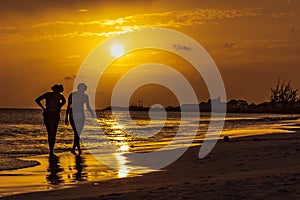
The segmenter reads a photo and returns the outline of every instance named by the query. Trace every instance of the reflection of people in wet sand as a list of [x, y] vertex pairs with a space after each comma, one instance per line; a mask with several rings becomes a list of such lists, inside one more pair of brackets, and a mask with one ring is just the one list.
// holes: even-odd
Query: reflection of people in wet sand
[[80, 148], [79, 140], [80, 140], [79, 136], [83, 129], [85, 121], [84, 106], [85, 103], [86, 107], [94, 118], [94, 114], [89, 104], [89, 100], [88, 95], [84, 93], [87, 89], [87, 87], [84, 83], [80, 83], [77, 87], [77, 91], [70, 94], [68, 98], [68, 104], [66, 113], [65, 124], [68, 125], [69, 123], [69, 119], [74, 133], [74, 139], [73, 146], [71, 152], [71, 153], [76, 154], [75, 152], [76, 146], [80, 155], [82, 152]]
[[58, 173], [63, 171], [59, 164], [59, 157], [53, 155], [49, 157], [49, 163], [48, 172], [50, 172], [50, 174], [46, 176], [47, 179], [50, 183], [55, 185], [60, 183], [64, 181], [60, 179], [63, 178]]
[[[64, 90], [62, 85], [55, 84], [57, 85], [51, 86], [52, 92], [48, 92], [38, 97], [35, 101], [43, 110], [44, 123], [46, 127], [48, 135], [48, 140], [50, 152], [50, 156], [54, 154], [54, 148], [57, 130], [60, 118], [60, 114], [61, 108], [66, 102], [66, 101], [63, 95], [61, 94]], [[45, 106], [41, 103], [42, 99], [46, 101]]]
[[83, 169], [84, 165], [84, 158], [79, 155], [76, 155], [75, 159], [76, 165], [75, 164], [76, 172], [74, 175], [75, 180], [80, 181], [81, 181], [85, 180], [86, 176], [86, 173], [82, 174]]

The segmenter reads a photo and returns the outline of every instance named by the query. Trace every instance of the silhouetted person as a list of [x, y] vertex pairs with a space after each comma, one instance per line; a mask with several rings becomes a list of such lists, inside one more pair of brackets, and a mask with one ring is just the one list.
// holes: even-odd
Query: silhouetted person
[[86, 107], [94, 118], [94, 114], [89, 104], [89, 100], [88, 95], [84, 93], [87, 89], [87, 87], [84, 83], [80, 83], [77, 87], [77, 91], [70, 94], [68, 98], [68, 104], [66, 113], [65, 124], [68, 125], [70, 119], [70, 123], [72, 127], [74, 134], [74, 139], [73, 146], [71, 152], [71, 153], [76, 154], [75, 152], [76, 146], [80, 155], [82, 152], [80, 146], [80, 142], [79, 144], [80, 137], [79, 137], [83, 129], [85, 121], [84, 106], [85, 103]]
[[[35, 101], [43, 110], [44, 123], [46, 127], [48, 135], [48, 140], [50, 152], [49, 154], [52, 155], [54, 154], [54, 148], [56, 137], [57, 130], [60, 119], [60, 114], [61, 108], [66, 102], [66, 101], [63, 95], [61, 94], [64, 90], [62, 85], [60, 85], [56, 84], [51, 87], [52, 91], [53, 92], [48, 92], [38, 97]], [[41, 103], [42, 99], [46, 101], [45, 106]]]

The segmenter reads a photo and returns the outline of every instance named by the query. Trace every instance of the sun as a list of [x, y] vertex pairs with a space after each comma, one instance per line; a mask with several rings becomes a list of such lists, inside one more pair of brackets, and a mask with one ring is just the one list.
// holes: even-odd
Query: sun
[[111, 53], [114, 57], [118, 57], [122, 55], [124, 53], [124, 49], [122, 45], [118, 44], [113, 44], [111, 47], [110, 51]]

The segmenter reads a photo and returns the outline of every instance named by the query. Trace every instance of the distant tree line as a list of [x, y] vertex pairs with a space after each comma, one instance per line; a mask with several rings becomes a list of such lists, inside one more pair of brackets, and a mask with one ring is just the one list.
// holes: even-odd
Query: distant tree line
[[270, 102], [263, 102], [259, 104], [248, 104], [247, 101], [243, 100], [230, 100], [227, 104], [227, 111], [230, 112], [242, 112], [265, 113], [300, 113], [300, 101], [298, 93], [298, 89], [293, 88], [290, 81], [286, 82], [285, 80], [281, 81], [280, 78], [274, 88], [271, 88], [270, 98]]
[[[211, 101], [215, 101], [215, 105], [222, 104], [227, 104], [227, 112], [236, 113], [300, 113], [300, 100], [298, 94], [298, 89], [293, 88], [290, 81], [286, 82], [279, 79], [276, 84], [274, 88], [271, 88], [270, 101], [257, 104], [251, 103], [250, 105], [246, 100], [236, 99], [232, 99], [227, 102], [221, 102], [219, 98], [215, 99], [211, 99], [206, 102], [201, 102], [199, 105], [201, 111], [207, 112], [211, 112]], [[192, 105], [186, 105], [184, 106], [190, 106], [192, 109]]]

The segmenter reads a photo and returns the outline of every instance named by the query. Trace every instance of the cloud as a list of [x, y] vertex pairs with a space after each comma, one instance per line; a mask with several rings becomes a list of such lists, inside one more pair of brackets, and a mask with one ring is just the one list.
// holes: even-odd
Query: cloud
[[80, 56], [75, 54], [71, 54], [73, 55], [69, 55], [68, 54], [67, 59], [72, 60], [80, 58]]
[[88, 9], [85, 9], [84, 8], [76, 10], [76, 11], [80, 13], [84, 13], [88, 12]]
[[176, 11], [157, 13], [152, 13], [140, 15], [129, 16], [122, 19], [126, 22], [130, 22], [134, 21], [136, 25], [140, 25], [144, 27], [154, 26], [154, 27], [158, 26], [163, 27], [178, 27], [195, 25], [199, 25], [209, 23], [213, 23], [220, 22], [220, 20], [227, 18], [233, 18], [247, 16], [260, 16], [261, 14], [260, 9], [253, 9], [255, 10], [248, 9], [240, 10], [210, 9], [195, 9], [191, 10]]
[[254, 40], [234, 41], [226, 42], [223, 46], [222, 48], [219, 48], [212, 51], [212, 55], [216, 55], [224, 57], [229, 57], [234, 56], [234, 57], [242, 55], [252, 50], [263, 49], [271, 49], [283, 47], [287, 47], [290, 45], [289, 41], [285, 40], [270, 40], [267, 39], [263, 40]]
[[174, 44], [173, 47], [174, 49], [178, 50], [182, 50], [191, 51], [192, 49], [190, 47], [178, 44]]
[[[11, 16], [12, 14], [28, 16], [33, 16], [47, 12], [53, 10], [58, 10], [60, 9], [66, 11], [74, 11], [79, 10], [83, 8], [87, 9], [90, 8], [95, 8], [95, 6], [101, 6], [106, 5], [112, 2], [111, 0], [55, 0], [47, 1], [39, 0], [0, 0], [0, 16], [4, 16], [8, 15]], [[125, 4], [132, 2], [138, 2], [138, 0], [114, 0], [114, 2], [120, 5]]]
[[291, 12], [292, 13], [288, 12], [280, 12], [278, 13], [273, 13], [268, 16], [272, 17], [270, 18], [281, 19], [289, 17], [294, 17], [295, 15], [295, 13]]
[[66, 76], [65, 75], [64, 80], [69, 81], [71, 81], [75, 79], [76, 75], [71, 75], [73, 76]]
[[[169, 28], [189, 26], [200, 25], [208, 23], [218, 23], [225, 19], [229, 19], [241, 17], [254, 17], [262, 15], [259, 9], [230, 10], [218, 9], [194, 9], [192, 10], [174, 11], [155, 13], [150, 13], [127, 16], [122, 18], [101, 20], [79, 21], [53, 21], [21, 26], [14, 26], [0, 27], [0, 36], [6, 38], [0, 42], [1, 44], [11, 44], [27, 42], [33, 42], [41, 40], [49, 40], [66, 39], [78, 37], [104, 37], [104, 38], [123, 33], [130, 32], [136, 29], [148, 27], [164, 27]], [[18, 37], [15, 36], [19, 33]]]

